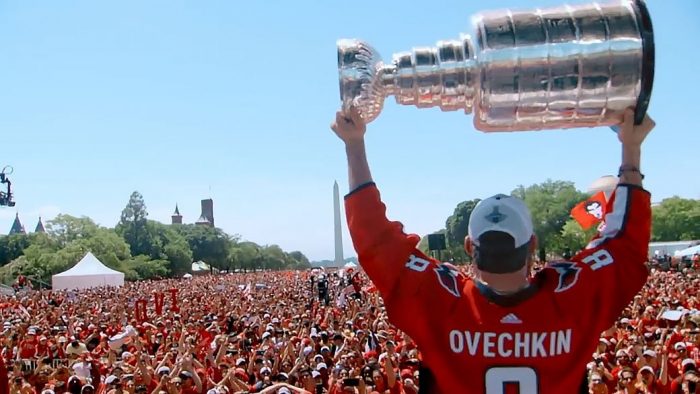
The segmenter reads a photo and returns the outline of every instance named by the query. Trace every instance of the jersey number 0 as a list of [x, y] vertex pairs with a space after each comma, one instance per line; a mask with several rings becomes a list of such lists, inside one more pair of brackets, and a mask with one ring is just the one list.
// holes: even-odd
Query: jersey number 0
[[494, 367], [487, 370], [485, 376], [485, 386], [486, 390], [485, 394], [504, 394], [506, 390], [507, 385], [511, 384], [518, 386], [518, 391], [522, 394], [536, 394], [539, 392], [538, 387], [538, 379], [536, 371], [532, 368], [528, 367]]

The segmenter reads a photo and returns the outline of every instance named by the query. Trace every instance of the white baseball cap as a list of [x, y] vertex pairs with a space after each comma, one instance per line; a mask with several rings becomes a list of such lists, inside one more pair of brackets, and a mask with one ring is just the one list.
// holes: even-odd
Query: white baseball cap
[[[524, 202], [518, 198], [502, 194], [498, 194], [481, 201], [477, 204], [471, 214], [468, 226], [468, 234], [475, 248], [475, 256], [478, 269], [493, 273], [507, 273], [514, 272], [521, 268], [525, 263], [528, 251], [526, 246], [532, 238], [533, 232], [533, 226], [530, 213]], [[502, 234], [508, 234], [508, 240], [503, 240]]]
[[647, 365], [643, 367], [639, 370], [639, 373], [641, 373], [645, 371], [647, 371], [652, 374], [654, 374], [654, 371], [652, 367], [648, 365]]
[[681, 362], [681, 367], [684, 368], [689, 365], [696, 366], [695, 362], [693, 359], [689, 358], [685, 359]]

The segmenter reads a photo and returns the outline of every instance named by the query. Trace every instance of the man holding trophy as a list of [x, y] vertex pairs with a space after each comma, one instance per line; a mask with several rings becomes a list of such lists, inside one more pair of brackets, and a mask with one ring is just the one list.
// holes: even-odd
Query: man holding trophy
[[[421, 387], [421, 391], [433, 393], [540, 394], [576, 393], [582, 385], [586, 365], [595, 349], [601, 332], [607, 330], [647, 280], [646, 263], [651, 227], [650, 194], [642, 188], [641, 145], [655, 124], [646, 114], [653, 77], [653, 38], [648, 11], [640, 0], [612, 4], [557, 8], [545, 10], [483, 14], [476, 18], [476, 43], [469, 36], [395, 56], [392, 64], [384, 65], [370, 46], [357, 40], [340, 40], [338, 52], [342, 107], [331, 127], [345, 144], [349, 173], [349, 194], [345, 197], [348, 225], [360, 263], [381, 294], [392, 323], [413, 338], [423, 355], [424, 366], [435, 378], [430, 387]], [[464, 246], [473, 259], [475, 275], [472, 279], [418, 251], [419, 235], [403, 233], [403, 224], [386, 219], [385, 208], [367, 162], [364, 138], [367, 124], [380, 114], [385, 96], [394, 95], [399, 103], [475, 113], [475, 128], [488, 132], [595, 126], [615, 126], [622, 149], [619, 182], [606, 210], [606, 228], [581, 252], [567, 261], [557, 261], [531, 276], [532, 258], [537, 242], [528, 208], [517, 198], [501, 194], [483, 200], [472, 211]]]

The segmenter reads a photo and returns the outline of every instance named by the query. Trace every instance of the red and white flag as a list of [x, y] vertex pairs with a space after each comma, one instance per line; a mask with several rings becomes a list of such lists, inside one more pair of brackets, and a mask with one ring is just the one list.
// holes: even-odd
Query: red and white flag
[[595, 225], [603, 222], [606, 208], [606, 200], [604, 192], [602, 191], [595, 194], [586, 200], [579, 203], [570, 212], [572, 218], [574, 218], [581, 226], [584, 230], [588, 230]]

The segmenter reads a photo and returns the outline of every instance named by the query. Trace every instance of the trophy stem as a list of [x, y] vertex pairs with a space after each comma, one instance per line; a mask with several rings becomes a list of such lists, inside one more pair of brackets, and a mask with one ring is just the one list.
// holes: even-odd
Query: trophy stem
[[388, 72], [381, 77], [387, 81], [383, 83], [386, 92], [394, 95], [397, 103], [404, 105], [414, 105], [420, 108], [438, 107], [444, 111], [453, 111], [462, 109], [468, 114], [472, 112], [476, 89], [476, 83], [479, 70], [474, 54], [472, 43], [469, 36], [463, 36], [461, 40], [439, 41], [435, 47], [414, 48], [411, 52], [398, 53], [394, 56], [391, 71], [393, 78], [391, 85], [389, 81]]

